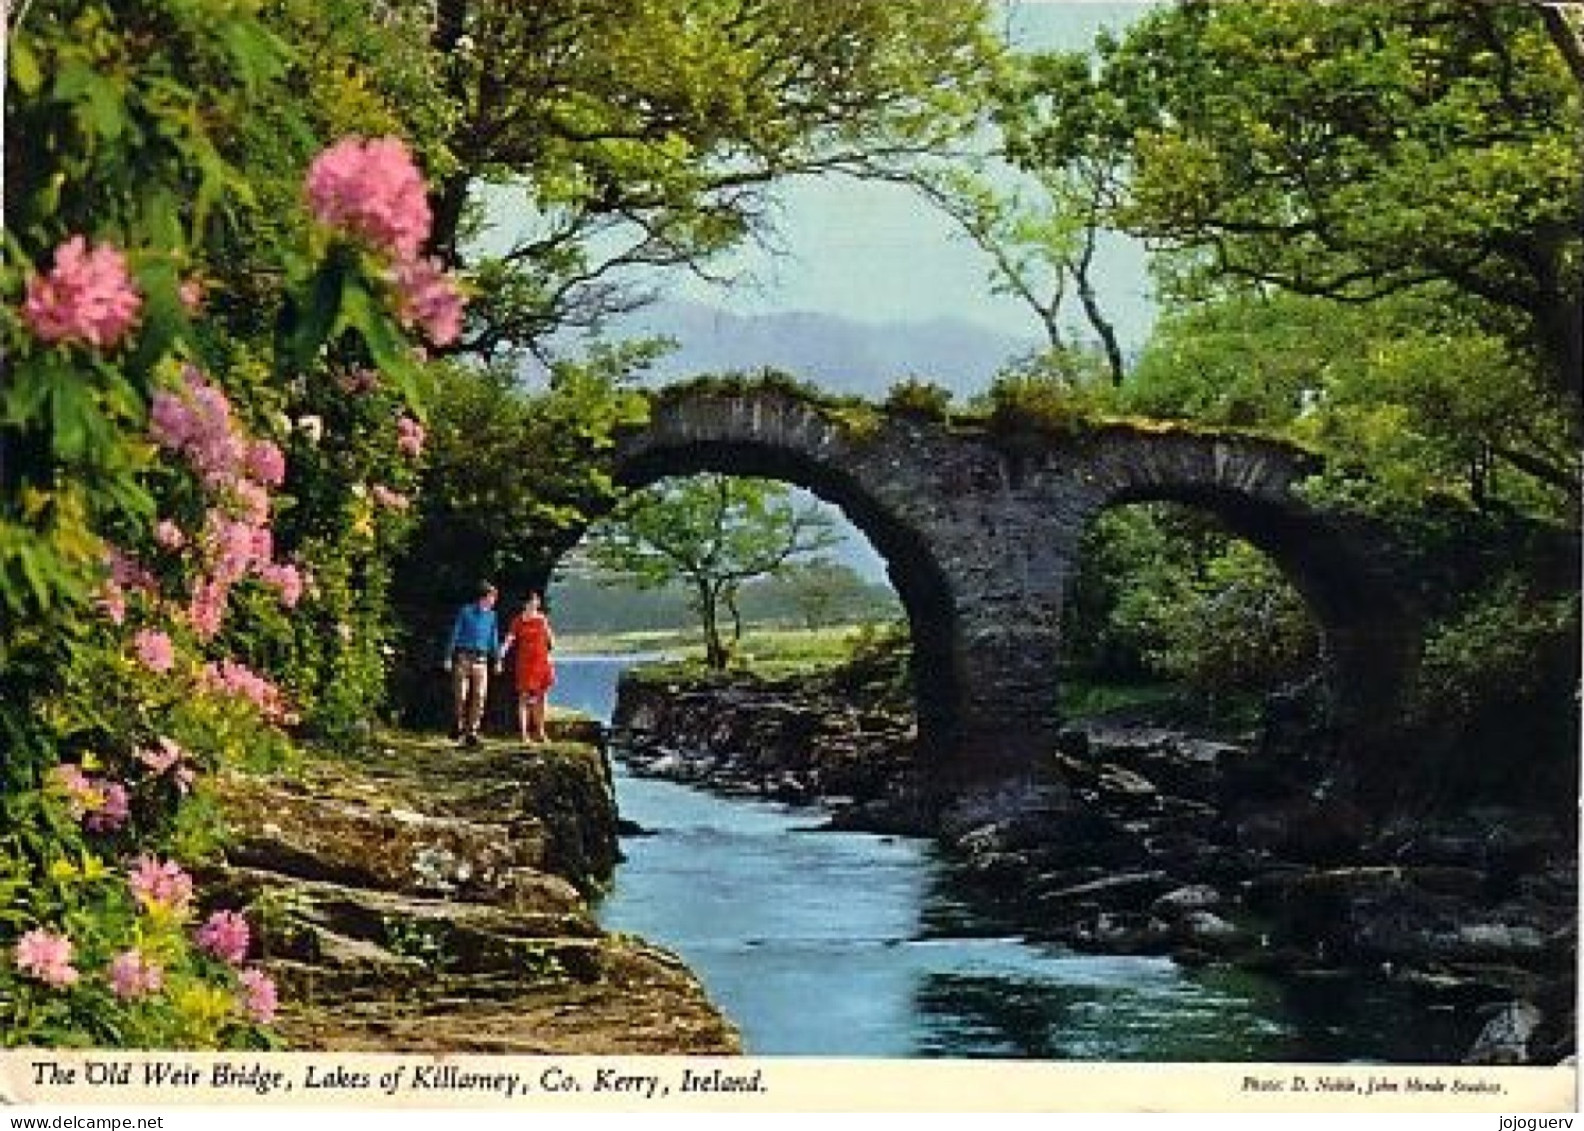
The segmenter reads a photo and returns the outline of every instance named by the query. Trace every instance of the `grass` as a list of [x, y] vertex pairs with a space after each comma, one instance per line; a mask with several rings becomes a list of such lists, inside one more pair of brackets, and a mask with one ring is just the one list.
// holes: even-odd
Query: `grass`
[[[746, 625], [733, 666], [773, 678], [823, 670], [838, 666], [850, 659], [853, 641], [861, 630], [860, 625], [848, 624], [813, 628]], [[697, 630], [658, 630], [615, 633], [562, 634], [557, 637], [557, 652], [562, 655], [597, 653], [626, 655], [658, 652], [685, 664], [701, 664], [704, 651]]]
[[1148, 714], [1180, 710], [1183, 693], [1181, 688], [1170, 684], [1099, 682], [1089, 680], [1080, 675], [1070, 674], [1063, 677], [1059, 685], [1060, 708], [1063, 716], [1073, 718], [1085, 717], [1126, 711]]

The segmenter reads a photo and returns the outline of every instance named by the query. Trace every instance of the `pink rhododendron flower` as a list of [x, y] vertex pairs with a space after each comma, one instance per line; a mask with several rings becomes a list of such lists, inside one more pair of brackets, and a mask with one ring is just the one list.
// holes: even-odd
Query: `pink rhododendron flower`
[[278, 1009], [278, 998], [275, 984], [265, 973], [257, 969], [249, 969], [241, 972], [239, 976], [243, 989], [242, 1005], [249, 1018], [258, 1024], [268, 1024], [273, 1021]]
[[83, 818], [83, 825], [91, 831], [100, 832], [113, 831], [122, 827], [130, 816], [129, 795], [122, 782], [94, 782], [98, 797], [98, 806], [88, 810]]
[[405, 143], [395, 138], [364, 139], [354, 136], [342, 139], [318, 155], [310, 165], [305, 184], [310, 210], [320, 223], [368, 241], [375, 248], [405, 259], [415, 256], [429, 234], [432, 220], [425, 184]]
[[51, 773], [54, 785], [65, 794], [68, 811], [73, 818], [81, 820], [85, 828], [97, 832], [112, 831], [124, 825], [130, 814], [128, 792], [123, 784], [91, 777], [85, 774], [77, 764], [65, 763], [54, 768]]
[[159, 777], [171, 773], [180, 793], [187, 793], [196, 777], [196, 772], [187, 763], [187, 752], [168, 737], [160, 736], [157, 749], [139, 748], [135, 754], [137, 760]]
[[261, 579], [278, 590], [281, 605], [288, 609], [294, 608], [300, 601], [304, 588], [303, 578], [299, 571], [293, 564], [268, 565], [259, 571]]
[[247, 467], [249, 473], [255, 481], [266, 486], [279, 486], [284, 482], [286, 466], [284, 454], [278, 445], [268, 440], [261, 440], [253, 443], [248, 451]]
[[392, 490], [381, 484], [376, 484], [370, 490], [371, 496], [379, 506], [396, 511], [405, 511], [410, 505], [410, 500], [406, 495]]
[[200, 640], [208, 641], [218, 633], [224, 618], [228, 597], [228, 587], [218, 581], [205, 579], [196, 585], [189, 603], [188, 619], [195, 634]]
[[154, 535], [156, 543], [166, 550], [176, 551], [181, 549], [186, 543], [186, 536], [175, 522], [169, 519], [162, 519], [156, 524]]
[[213, 582], [228, 586], [246, 577], [259, 559], [259, 543], [256, 537], [257, 528], [249, 523], [231, 518], [217, 510], [210, 510], [207, 516], [203, 536], [206, 558], [210, 562]]
[[364, 368], [343, 375], [339, 380], [340, 387], [350, 395], [365, 395], [378, 388], [381, 379], [378, 370]]
[[116, 547], [111, 546], [108, 552], [108, 559], [111, 571], [112, 580], [125, 588], [151, 592], [157, 590], [157, 582], [153, 574], [133, 557]]
[[237, 479], [228, 486], [227, 493], [234, 506], [234, 513], [246, 524], [252, 526], [261, 526], [270, 520], [270, 498], [267, 489], [255, 481], [244, 479]]
[[426, 432], [422, 424], [412, 417], [404, 415], [397, 420], [398, 440], [398, 447], [401, 452], [410, 457], [415, 458], [420, 457], [425, 447]]
[[434, 346], [443, 347], [453, 343], [460, 337], [465, 300], [454, 279], [433, 259], [414, 259], [399, 261], [392, 270], [392, 277], [397, 293], [398, 317], [406, 328], [419, 330]]
[[127, 1000], [136, 999], [159, 991], [163, 985], [163, 970], [158, 964], [147, 958], [139, 950], [131, 949], [118, 954], [110, 963], [109, 975], [112, 988], [117, 997]]
[[196, 313], [201, 307], [204, 299], [204, 291], [201, 281], [195, 278], [190, 278], [180, 283], [178, 291], [180, 300], [186, 311], [190, 314]]
[[131, 890], [141, 904], [150, 909], [160, 907], [178, 911], [185, 910], [192, 898], [193, 888], [191, 877], [174, 861], [161, 862], [150, 856], [145, 855], [138, 858], [129, 876]]
[[98, 607], [103, 610], [112, 623], [118, 626], [125, 622], [127, 607], [124, 590], [112, 580], [105, 583], [96, 602]]
[[229, 695], [246, 699], [256, 706], [266, 721], [280, 723], [293, 721], [294, 717], [289, 710], [283, 693], [273, 682], [238, 662], [228, 659], [205, 665], [201, 680], [206, 688]]
[[134, 647], [140, 661], [152, 671], [162, 674], [170, 672], [174, 666], [175, 660], [174, 645], [169, 635], [163, 631], [152, 629], [142, 629], [134, 636]]
[[206, 380], [201, 372], [189, 365], [184, 372], [185, 388], [177, 392], [163, 390], [155, 394], [151, 406], [149, 435], [161, 447], [180, 452], [210, 490], [222, 490], [240, 477], [249, 453], [245, 440], [234, 430], [230, 402], [222, 390]]
[[81, 819], [88, 813], [102, 804], [103, 798], [100, 790], [93, 780], [86, 775], [77, 764], [64, 763], [55, 767], [50, 773], [55, 785], [65, 794], [68, 810], [74, 819]]
[[113, 348], [136, 322], [143, 300], [133, 284], [123, 252], [104, 242], [89, 250], [85, 238], [77, 234], [56, 250], [53, 267], [47, 275], [30, 278], [21, 315], [32, 332], [45, 342], [81, 342], [100, 348]]
[[79, 972], [71, 966], [74, 946], [68, 937], [41, 929], [34, 929], [24, 934], [15, 946], [15, 964], [20, 972], [52, 986], [65, 986], [73, 984], [79, 979]]
[[250, 930], [246, 919], [236, 912], [223, 910], [214, 912], [196, 933], [196, 942], [200, 949], [233, 966], [239, 965], [245, 960], [250, 941]]
[[165, 449], [178, 450], [187, 443], [194, 426], [194, 421], [190, 407], [180, 394], [161, 389], [155, 393], [152, 399], [150, 409], [149, 436], [157, 444]]

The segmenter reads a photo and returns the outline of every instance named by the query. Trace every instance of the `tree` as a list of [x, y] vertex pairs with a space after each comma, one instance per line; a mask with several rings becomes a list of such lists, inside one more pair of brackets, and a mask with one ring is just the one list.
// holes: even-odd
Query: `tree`
[[[1304, 4], [1251, 0], [1245, 3], [1186, 3], [1145, 17], [1119, 41], [1101, 41], [1098, 77], [1130, 140], [1127, 192], [1111, 215], [1119, 226], [1173, 253], [1177, 289], [1202, 294], [1224, 285], [1269, 287], [1356, 304], [1435, 286], [1529, 359], [1539, 378], [1566, 395], [1577, 412], [1584, 392], [1584, 314], [1580, 314], [1584, 265], [1584, 116], [1581, 89], [1547, 21], [1535, 6], [1439, 2]], [[1062, 167], [1089, 142], [1057, 116], [1028, 138], [1020, 159], [1030, 168]], [[1088, 89], [1077, 79], [1052, 75], [1052, 104], [1070, 105]]]
[[643, 397], [628, 385], [654, 355], [650, 347], [638, 345], [598, 350], [584, 362], [557, 362], [547, 388], [535, 394], [523, 390], [512, 368], [451, 365], [439, 374], [415, 535], [397, 570], [395, 586], [402, 603], [409, 606], [449, 605], [486, 577], [510, 588], [543, 589], [555, 560], [594, 516], [608, 510], [618, 498], [607, 458], [619, 428], [642, 422], [647, 411]]
[[[743, 629], [737, 600], [744, 582], [782, 572], [794, 561], [832, 547], [838, 540], [833, 521], [812, 505], [797, 506], [786, 487], [771, 482], [711, 474], [688, 480], [670, 480], [636, 495], [590, 533], [590, 557], [601, 566], [646, 589], [680, 583], [688, 587], [704, 636], [707, 666], [724, 670]], [[722, 607], [732, 619], [730, 645], [722, 640], [720, 624]]]
[[846, 618], [886, 608], [882, 595], [850, 566], [827, 558], [815, 558], [789, 567], [784, 574], [784, 586], [805, 627], [811, 629], [842, 623]]
[[1214, 424], [1275, 429], [1325, 451], [1334, 475], [1364, 480], [1377, 501], [1409, 506], [1431, 493], [1455, 496], [1478, 508], [1512, 508], [1547, 519], [1569, 521], [1577, 500], [1579, 459], [1576, 423], [1560, 398], [1503, 339], [1490, 333], [1436, 288], [1355, 305], [1291, 294], [1236, 293], [1174, 311], [1164, 318], [1119, 400], [1124, 409], [1164, 417], [1186, 417]]
[[[1128, 141], [1116, 104], [1092, 78], [1090, 57], [1082, 52], [1049, 52], [1011, 58], [991, 92], [991, 117], [1000, 137], [997, 156], [1014, 161], [1027, 176], [1021, 185], [1005, 175], [992, 179], [955, 163], [943, 169], [924, 164], [902, 175], [957, 224], [990, 259], [993, 289], [1021, 301], [1035, 314], [1054, 354], [1071, 352], [1062, 320], [1075, 299], [1103, 354], [1111, 384], [1122, 385], [1127, 369], [1115, 327], [1099, 302], [1094, 275], [1096, 254], [1122, 189]], [[1065, 145], [1058, 160], [1029, 160], [1030, 149], [1051, 129], [1061, 129]]]
[[863, 176], [891, 158], [946, 149], [972, 128], [995, 43], [987, 31], [985, 0], [854, 0], [835, 5], [748, 0], [548, 0], [440, 0], [431, 34], [437, 67], [444, 73], [454, 118], [447, 144], [456, 166], [436, 195], [436, 252], [453, 263], [463, 259], [485, 185], [498, 203], [510, 200], [519, 219], [504, 248], [475, 258], [481, 294], [467, 349], [537, 348], [558, 328], [596, 328], [604, 317], [644, 302], [644, 273], [671, 266], [707, 273], [712, 257], [764, 228], [776, 183], [789, 176], [844, 172]]

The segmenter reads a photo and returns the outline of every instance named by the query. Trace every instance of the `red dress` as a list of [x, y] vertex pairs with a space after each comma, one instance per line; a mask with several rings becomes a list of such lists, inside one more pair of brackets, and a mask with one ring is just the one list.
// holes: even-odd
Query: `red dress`
[[508, 631], [514, 656], [514, 681], [518, 693], [542, 695], [554, 685], [554, 674], [550, 659], [550, 626], [543, 613], [518, 614], [510, 624]]

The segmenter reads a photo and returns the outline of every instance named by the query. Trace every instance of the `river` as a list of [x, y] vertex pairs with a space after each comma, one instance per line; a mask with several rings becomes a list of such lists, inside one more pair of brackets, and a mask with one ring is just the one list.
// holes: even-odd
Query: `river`
[[[653, 834], [623, 840], [624, 862], [597, 912], [604, 928], [640, 935], [680, 954], [739, 1029], [751, 1054], [901, 1057], [928, 1056], [1159, 1061], [1455, 1062], [1472, 1037], [1448, 1012], [1426, 1010], [1384, 982], [1343, 975], [1283, 982], [1223, 966], [1186, 970], [1167, 958], [1096, 956], [1023, 940], [1016, 920], [976, 902], [926, 839], [813, 831], [822, 811], [720, 797], [682, 785], [631, 776], [617, 764], [616, 785], [620, 812]], [[560, 657], [556, 701], [608, 721], [617, 677], [633, 657]]]

